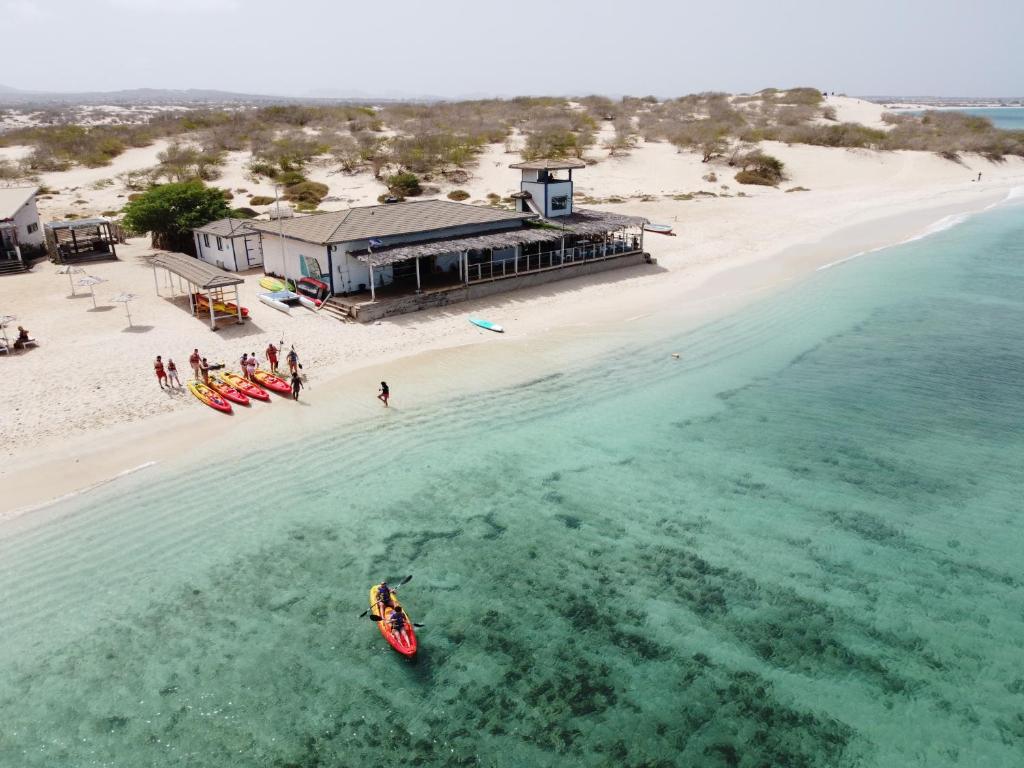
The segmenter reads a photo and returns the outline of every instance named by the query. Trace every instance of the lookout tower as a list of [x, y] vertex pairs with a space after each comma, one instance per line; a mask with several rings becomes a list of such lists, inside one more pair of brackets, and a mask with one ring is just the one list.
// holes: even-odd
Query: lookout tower
[[546, 218], [552, 218], [571, 215], [573, 211], [573, 170], [587, 167], [584, 162], [579, 160], [557, 160], [543, 159], [512, 164], [510, 168], [522, 170], [521, 191], [512, 197], [516, 198], [517, 211], [525, 213], [534, 213]]

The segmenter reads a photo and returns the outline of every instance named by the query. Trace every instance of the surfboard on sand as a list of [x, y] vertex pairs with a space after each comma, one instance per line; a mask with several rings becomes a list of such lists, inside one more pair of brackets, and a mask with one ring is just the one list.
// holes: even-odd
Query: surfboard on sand
[[469, 322], [481, 328], [499, 333], [504, 333], [504, 328], [500, 325], [484, 319], [470, 317]]

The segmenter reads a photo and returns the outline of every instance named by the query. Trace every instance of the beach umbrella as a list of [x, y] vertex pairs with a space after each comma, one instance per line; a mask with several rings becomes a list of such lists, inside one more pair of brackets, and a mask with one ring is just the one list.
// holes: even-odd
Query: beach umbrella
[[80, 286], [89, 287], [94, 310], [96, 307], [96, 302], [94, 292], [94, 286], [106, 282], [106, 279], [88, 275], [86, 277], [79, 279], [78, 283]]
[[7, 315], [0, 315], [0, 336], [2, 336], [5, 345], [9, 350], [10, 344], [6, 332], [6, 327], [17, 319], [15, 316]]
[[60, 275], [67, 274], [69, 278], [69, 282], [72, 292], [72, 296], [76, 296], [73, 279], [73, 275], [76, 274], [83, 273], [85, 269], [74, 265], [65, 264], [61, 266], [56, 270], [56, 274]]
[[126, 310], [129, 326], [132, 327], [132, 323], [129, 306], [130, 302], [137, 298], [137, 295], [130, 293], [120, 293], [111, 300], [117, 303], [124, 303]]

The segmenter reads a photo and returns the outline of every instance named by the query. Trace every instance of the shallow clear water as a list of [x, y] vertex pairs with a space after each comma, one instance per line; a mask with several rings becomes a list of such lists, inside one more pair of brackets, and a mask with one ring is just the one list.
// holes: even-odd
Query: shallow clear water
[[[676, 337], [638, 328], [635, 343], [594, 363], [481, 398], [326, 431], [305, 444], [180, 473], [146, 471], [0, 531], [0, 766], [323, 766], [367, 764], [525, 766], [1020, 766], [1024, 750], [1024, 620], [1021, 501], [1024, 479], [1024, 210], [995, 210], [946, 232], [821, 271], [793, 290], [693, 332]], [[390, 651], [362, 612], [371, 579], [416, 574], [402, 595], [421, 631], [421, 657], [411, 665]]]
[[[957, 111], [972, 115], [988, 118], [996, 128], [1019, 131], [1024, 129], [1024, 108], [1003, 107], [1001, 108], [964, 108]], [[913, 114], [923, 114], [922, 110], [896, 110]]]

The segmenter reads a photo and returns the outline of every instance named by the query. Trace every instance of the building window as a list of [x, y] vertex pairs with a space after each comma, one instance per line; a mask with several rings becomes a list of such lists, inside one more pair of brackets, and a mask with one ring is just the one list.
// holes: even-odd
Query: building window
[[210, 247], [209, 237], [208, 234], [204, 233], [203, 236], [203, 242], [205, 247]]
[[218, 250], [223, 250], [221, 237], [217, 236], [219, 237], [216, 237], [217, 247]]
[[563, 211], [568, 209], [568, 196], [564, 195], [552, 197], [550, 201], [550, 209], [553, 211]]
[[28, 234], [35, 233], [38, 229], [38, 223], [33, 222], [27, 225], [26, 230]]

